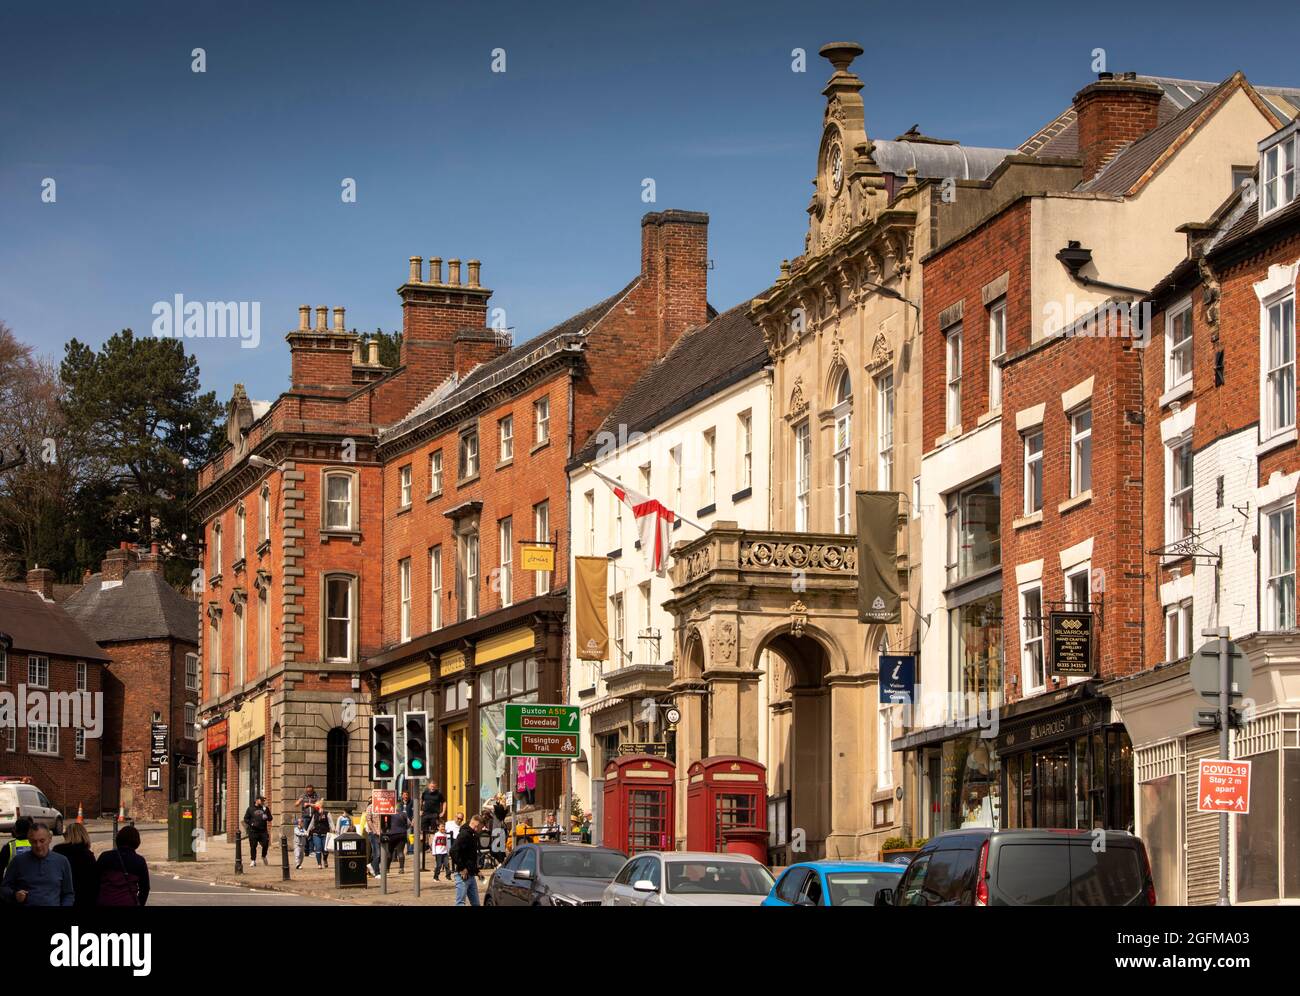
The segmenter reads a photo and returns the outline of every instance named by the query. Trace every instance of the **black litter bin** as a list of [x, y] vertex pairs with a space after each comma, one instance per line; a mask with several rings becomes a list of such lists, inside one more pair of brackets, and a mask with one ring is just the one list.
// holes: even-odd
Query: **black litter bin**
[[368, 884], [367, 873], [368, 847], [367, 839], [353, 832], [336, 835], [334, 844], [335, 854], [335, 887], [340, 888], [366, 888]]

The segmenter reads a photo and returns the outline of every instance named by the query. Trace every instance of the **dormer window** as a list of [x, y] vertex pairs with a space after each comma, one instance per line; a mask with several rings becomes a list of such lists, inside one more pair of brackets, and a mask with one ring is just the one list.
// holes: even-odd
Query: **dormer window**
[[1300, 127], [1294, 122], [1260, 144], [1260, 218], [1264, 217], [1289, 204], [1295, 199], [1297, 191], [1297, 146], [1300, 141]]

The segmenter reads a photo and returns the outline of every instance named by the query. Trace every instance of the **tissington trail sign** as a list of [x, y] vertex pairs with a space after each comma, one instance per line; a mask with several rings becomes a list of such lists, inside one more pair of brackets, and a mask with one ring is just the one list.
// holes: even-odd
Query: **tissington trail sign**
[[505, 753], [507, 757], [558, 757], [577, 758], [579, 754], [580, 710], [576, 706], [532, 704], [506, 704]]

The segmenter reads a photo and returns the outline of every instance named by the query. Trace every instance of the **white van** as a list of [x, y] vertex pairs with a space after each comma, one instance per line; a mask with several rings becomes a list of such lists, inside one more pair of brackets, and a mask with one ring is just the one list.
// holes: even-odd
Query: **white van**
[[54, 836], [61, 836], [63, 832], [63, 816], [50, 802], [48, 798], [31, 783], [24, 780], [0, 780], [0, 833], [11, 834], [15, 821], [21, 816], [27, 816], [35, 822], [44, 823], [50, 828]]

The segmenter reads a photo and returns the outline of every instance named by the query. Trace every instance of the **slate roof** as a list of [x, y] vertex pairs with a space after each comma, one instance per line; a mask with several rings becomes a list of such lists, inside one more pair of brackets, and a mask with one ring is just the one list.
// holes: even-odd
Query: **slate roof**
[[574, 459], [573, 465], [592, 459], [599, 447], [596, 441], [601, 432], [612, 432], [618, 437], [620, 426], [627, 425], [626, 433], [644, 432], [762, 368], [768, 361], [767, 347], [760, 328], [749, 318], [749, 305], [747, 301], [719, 315], [706, 324], [687, 331], [662, 358], [649, 368], [623, 397]]
[[93, 639], [101, 643], [148, 639], [170, 638], [198, 644], [199, 606], [174, 590], [159, 573], [146, 570], [131, 570], [119, 585], [104, 588], [102, 574], [92, 574], [80, 591], [63, 604], [68, 613]]
[[47, 602], [34, 592], [0, 589], [0, 631], [12, 638], [14, 649], [85, 660], [108, 661], [109, 657], [75, 622], [63, 605], [53, 602]]
[[[1020, 149], [1022, 153], [1046, 157], [1076, 157], [1078, 152], [1077, 115], [1072, 105], [1022, 144]], [[1137, 80], [1158, 84], [1164, 93], [1157, 111], [1157, 130], [1181, 112], [1202, 99], [1222, 84], [1163, 77], [1138, 75]], [[1254, 89], [1279, 118], [1290, 121], [1300, 113], [1300, 88], [1260, 86]]]

